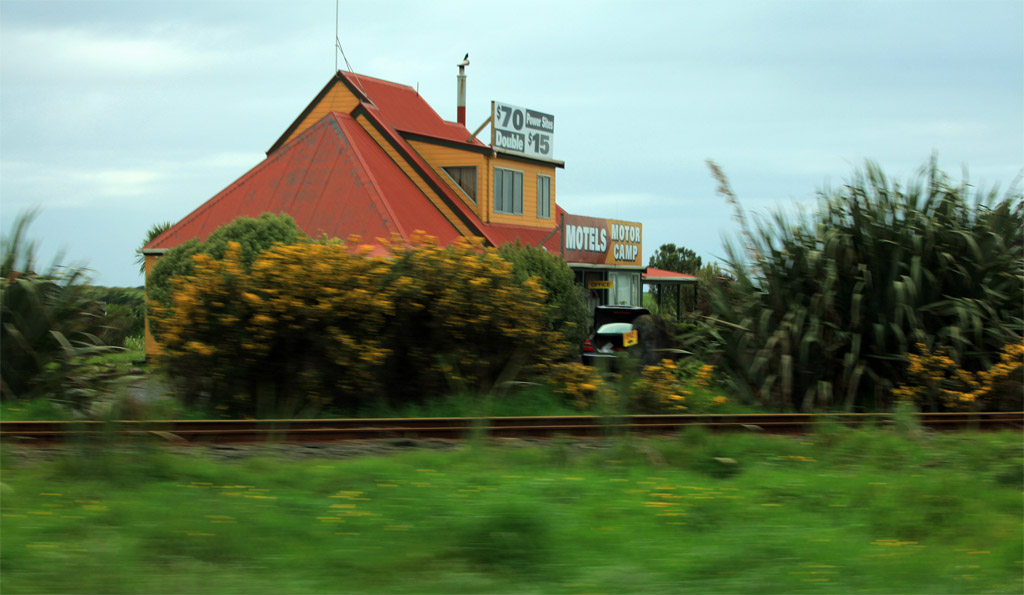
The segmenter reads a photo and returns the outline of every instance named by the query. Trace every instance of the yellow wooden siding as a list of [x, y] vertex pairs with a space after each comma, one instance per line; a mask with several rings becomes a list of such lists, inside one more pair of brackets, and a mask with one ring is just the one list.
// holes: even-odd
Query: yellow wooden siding
[[[489, 197], [487, 202], [493, 205], [493, 169], [496, 167], [523, 172], [523, 215], [506, 214], [490, 212], [490, 221], [495, 223], [519, 225], [534, 227], [553, 228], [557, 225], [554, 215], [556, 211], [555, 167], [498, 157], [488, 158], [488, 186], [485, 191]], [[551, 218], [537, 218], [537, 174], [549, 176], [551, 180], [551, 202], [550, 206]]]
[[431, 202], [457, 230], [463, 237], [477, 237], [454, 212], [444, 202], [427, 182], [373, 125], [363, 114], [356, 118], [358, 122], [376, 142], [406, 174], [427, 197]]
[[[482, 205], [486, 201], [480, 200], [487, 191], [483, 176], [488, 168], [485, 155], [478, 153], [430, 143], [415, 141], [408, 142], [413, 148], [435, 171], [438, 175], [463, 201], [467, 206], [475, 212], [481, 220], [487, 221]], [[467, 198], [456, 183], [443, 172], [441, 168], [450, 166], [457, 167], [477, 167], [477, 203]]]
[[285, 142], [290, 141], [331, 112], [351, 113], [359, 103], [358, 98], [341, 82], [334, 84], [324, 97], [318, 102], [290, 135]]

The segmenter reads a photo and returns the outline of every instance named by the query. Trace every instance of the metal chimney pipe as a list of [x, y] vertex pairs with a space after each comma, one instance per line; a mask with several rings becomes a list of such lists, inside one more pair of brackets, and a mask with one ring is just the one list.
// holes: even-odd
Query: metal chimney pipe
[[465, 67], [469, 65], [468, 52], [463, 60], [457, 64], [459, 71], [457, 78], [457, 122], [465, 127], [466, 124], [466, 110], [465, 106], [466, 100], [466, 82]]

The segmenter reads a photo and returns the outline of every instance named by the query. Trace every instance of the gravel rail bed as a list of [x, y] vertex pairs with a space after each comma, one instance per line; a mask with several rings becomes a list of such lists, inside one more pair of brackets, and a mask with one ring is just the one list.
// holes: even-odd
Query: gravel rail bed
[[[464, 440], [395, 438], [387, 439], [325, 443], [233, 444], [185, 445], [164, 444], [158, 445], [133, 445], [129, 443], [116, 443], [103, 446], [93, 445], [24, 446], [13, 444], [3, 444], [3, 457], [16, 466], [56, 460], [65, 456], [83, 454], [101, 449], [111, 452], [131, 453], [146, 450], [157, 449], [161, 452], [182, 456], [198, 457], [227, 462], [255, 457], [269, 457], [287, 460], [318, 459], [345, 459], [364, 456], [387, 456], [417, 449], [445, 451], [456, 451], [474, 447], [473, 443]], [[556, 443], [572, 450], [582, 451], [605, 448], [609, 441], [599, 438], [546, 439], [542, 438], [490, 438], [480, 441], [488, 446], [507, 448], [525, 448], [549, 446]]]

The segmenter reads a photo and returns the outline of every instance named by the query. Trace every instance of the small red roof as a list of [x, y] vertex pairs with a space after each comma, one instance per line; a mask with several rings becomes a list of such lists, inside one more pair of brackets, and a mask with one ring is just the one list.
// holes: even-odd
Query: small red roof
[[645, 271], [642, 275], [642, 280], [647, 281], [665, 283], [680, 283], [697, 282], [698, 278], [694, 275], [665, 270], [651, 267], [647, 267]]

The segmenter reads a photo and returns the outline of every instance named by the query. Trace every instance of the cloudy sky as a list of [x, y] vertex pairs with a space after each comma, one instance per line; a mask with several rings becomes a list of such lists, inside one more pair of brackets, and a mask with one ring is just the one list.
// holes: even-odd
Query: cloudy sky
[[[866, 158], [879, 162], [887, 172], [904, 179], [936, 152], [942, 168], [958, 177], [965, 166], [977, 186], [1008, 185], [1024, 167], [1024, 7], [1022, 0], [910, 1], [750, 0], [530, 2], [340, 1], [338, 25], [344, 51], [354, 71], [416, 87], [442, 117], [455, 120], [456, 63], [469, 51], [467, 123], [472, 130], [487, 117], [491, 99], [555, 114], [555, 157], [566, 162], [557, 179], [557, 201], [571, 213], [643, 222], [646, 256], [667, 241], [691, 247], [707, 260], [724, 255], [722, 237], [735, 237], [736, 226], [704, 164], [711, 157], [724, 168], [745, 208], [757, 212], [813, 201], [816, 188], [840, 185]], [[179, 220], [262, 160], [266, 151], [344, 62], [334, 52], [336, 0], [278, 1], [0, 1], [0, 225], [5, 233], [19, 212], [37, 206], [41, 212], [31, 230], [47, 260], [59, 250], [92, 269], [99, 285], [141, 285], [133, 253], [153, 222]]]

